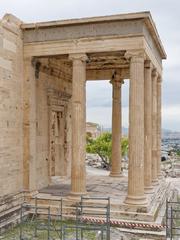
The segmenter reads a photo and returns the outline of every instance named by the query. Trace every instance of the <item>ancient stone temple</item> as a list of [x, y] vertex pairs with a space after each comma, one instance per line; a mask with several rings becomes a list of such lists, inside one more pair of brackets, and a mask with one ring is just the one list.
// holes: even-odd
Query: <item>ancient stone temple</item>
[[111, 80], [113, 92], [112, 137], [112, 169], [109, 178], [121, 182], [121, 152], [119, 148], [119, 142], [121, 138], [121, 90], [124, 79], [129, 79], [130, 83], [129, 100], [129, 162], [127, 194], [123, 205], [130, 206], [148, 206], [147, 198], [161, 182], [160, 160], [161, 150], [161, 95], [162, 73], [162, 60], [167, 58], [155, 25], [149, 12], [139, 13], [125, 14], [110, 16], [25, 24], [11, 14], [5, 14], [0, 23], [0, 127], [1, 131], [0, 140], [0, 193], [2, 197], [15, 194], [22, 191], [34, 192], [49, 185], [52, 176], [68, 177], [71, 179], [69, 195], [78, 196], [82, 194], [87, 194], [85, 162], [86, 128], [86, 80]]

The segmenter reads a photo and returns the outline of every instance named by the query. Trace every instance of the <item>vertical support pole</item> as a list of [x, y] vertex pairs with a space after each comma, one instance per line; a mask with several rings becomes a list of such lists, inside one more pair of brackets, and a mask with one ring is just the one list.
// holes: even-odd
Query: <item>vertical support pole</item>
[[152, 95], [153, 99], [152, 112], [152, 147], [152, 181], [153, 185], [157, 185], [158, 184], [157, 169], [157, 84], [158, 74], [156, 70], [156, 69], [153, 70], [152, 81]]
[[37, 216], [38, 212], [36, 211], [38, 211], [37, 206], [38, 208], [37, 201], [38, 201], [36, 196], [35, 201], [35, 231], [34, 236], [37, 237]]
[[60, 217], [61, 225], [60, 223], [61, 227], [61, 240], [63, 236], [63, 224], [62, 219], [63, 221], [62, 210], [63, 204], [62, 200], [63, 202], [62, 197], [60, 201], [62, 201], [60, 203], [61, 213]]
[[78, 239], [79, 234], [78, 227], [79, 219], [78, 218], [79, 212], [78, 205], [76, 205], [76, 239]]
[[50, 213], [50, 207], [48, 207], [48, 234], [47, 232], [48, 236], [48, 240], [50, 240], [50, 220], [51, 222]]
[[86, 62], [87, 58], [86, 54], [71, 54], [70, 57], [73, 63], [73, 69], [72, 92], [72, 152], [71, 175], [71, 195], [78, 196], [86, 194], [86, 176], [85, 161], [86, 149], [85, 151], [86, 143]]
[[121, 86], [123, 82], [123, 80], [120, 75], [115, 75], [114, 80], [113, 78], [111, 82], [113, 87], [113, 97], [112, 116], [112, 153], [111, 164], [112, 164], [110, 176], [113, 177], [117, 177], [121, 176], [121, 159], [122, 161], [121, 146], [122, 130], [121, 115], [122, 111], [121, 110]]
[[173, 212], [172, 205], [170, 209], [172, 210], [170, 210], [171, 216], [171, 221], [170, 232], [171, 236], [170, 234], [170, 239], [173, 240]]
[[161, 91], [162, 93], [162, 78], [159, 76], [157, 80], [157, 174], [160, 179], [162, 177], [161, 168], [161, 103], [162, 99], [161, 101], [162, 94]]
[[125, 203], [131, 205], [143, 205], [148, 204], [144, 192], [144, 61], [145, 55], [144, 57], [144, 52], [134, 52], [130, 53], [126, 52], [126, 57], [130, 58], [130, 96], [129, 105], [130, 103], [129, 110], [129, 159], [128, 182], [128, 194], [125, 200]]
[[167, 240], [169, 234], [168, 230], [169, 232], [168, 227], [169, 229], [168, 223], [169, 225], [168, 219], [169, 215], [168, 217], [168, 202], [166, 198], [166, 238]]
[[153, 192], [152, 179], [152, 64], [149, 60], [145, 62], [145, 71], [144, 90], [144, 135], [144, 178], [145, 192], [147, 193], [151, 193]]
[[23, 238], [22, 234], [23, 222], [23, 204], [21, 204], [20, 217], [20, 240], [24, 239]]
[[110, 240], [110, 198], [108, 198], [107, 210], [106, 214], [108, 215], [106, 217], [107, 221], [107, 240]]

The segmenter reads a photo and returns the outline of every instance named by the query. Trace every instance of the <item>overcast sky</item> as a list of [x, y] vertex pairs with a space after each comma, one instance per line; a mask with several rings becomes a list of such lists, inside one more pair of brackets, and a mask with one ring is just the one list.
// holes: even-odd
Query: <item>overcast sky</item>
[[[84, 17], [99, 16], [123, 13], [143, 11], [150, 11], [155, 22], [162, 41], [168, 56], [168, 59], [164, 63], [163, 86], [163, 127], [167, 129], [177, 130], [180, 131], [180, 62], [179, 58], [180, 54], [180, 0], [99, 0], [0, 0], [0, 18], [7, 12], [15, 15], [25, 22], [31, 22], [75, 18]], [[96, 122], [109, 127], [111, 124], [111, 87], [108, 81], [104, 82], [87, 82], [87, 120]], [[123, 124], [126, 128], [128, 125], [128, 81], [123, 86]]]

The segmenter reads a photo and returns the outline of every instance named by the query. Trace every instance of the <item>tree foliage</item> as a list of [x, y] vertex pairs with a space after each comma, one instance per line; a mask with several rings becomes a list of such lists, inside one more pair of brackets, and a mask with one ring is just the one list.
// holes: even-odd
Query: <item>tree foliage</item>
[[128, 148], [129, 144], [128, 143], [128, 139], [129, 138], [125, 137], [123, 139], [122, 137], [121, 144], [122, 157], [123, 157], [127, 156], [128, 152]]
[[[111, 164], [112, 143], [112, 134], [110, 133], [102, 133], [97, 139], [93, 139], [87, 135], [87, 142], [86, 149], [87, 153], [89, 153], [98, 154], [104, 164], [104, 167], [109, 168]], [[126, 156], [128, 151], [128, 140], [127, 138], [123, 138], [121, 142], [121, 144], [119, 144], [119, 148], [120, 146], [122, 151], [122, 156]]]

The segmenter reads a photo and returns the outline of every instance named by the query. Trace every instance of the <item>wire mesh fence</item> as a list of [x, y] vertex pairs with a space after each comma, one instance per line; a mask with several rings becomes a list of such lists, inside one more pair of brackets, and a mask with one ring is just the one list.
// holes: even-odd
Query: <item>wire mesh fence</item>
[[68, 225], [63, 226], [63, 240], [94, 240], [94, 239], [98, 240], [102, 240], [106, 239], [105, 236], [104, 228], [101, 226], [102, 227], [97, 226], [97, 227], [91, 225], [85, 224], [87, 225], [83, 224], [85, 225], [80, 225], [66, 226]]
[[170, 240], [179, 240], [180, 238], [180, 202], [168, 202], [167, 200], [166, 207], [166, 238]]
[[[91, 239], [90, 235], [95, 238], [91, 238], [93, 239], [110, 240], [110, 198], [94, 197], [83, 197], [82, 195], [80, 203], [76, 206], [76, 225], [70, 227], [65, 225], [63, 228], [63, 239], [65, 240], [69, 240], [69, 233], [68, 235], [69, 229], [74, 230], [75, 239], [78, 240], [82, 240]], [[93, 200], [93, 205], [92, 203]], [[95, 221], [92, 220], [97, 220]]]
[[[81, 201], [74, 207], [75, 213], [75, 220], [67, 221], [63, 220], [63, 208], [62, 199], [54, 200], [49, 199], [37, 198], [31, 199], [31, 204], [22, 203], [20, 209], [20, 214], [19, 223], [14, 227], [8, 233], [1, 237], [1, 239], [12, 240], [59, 240], [92, 240], [96, 239], [103, 240], [110, 240], [110, 198], [93, 198], [81, 197]], [[98, 221], [91, 221], [95, 219]]]

